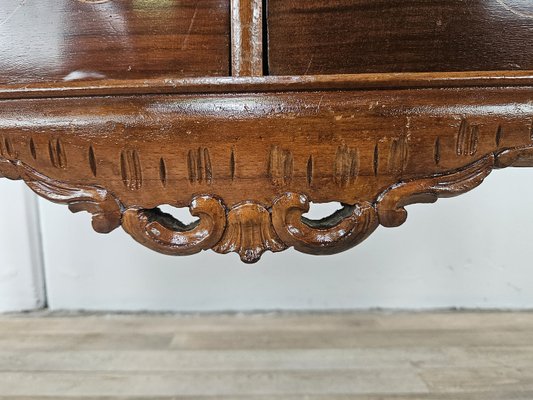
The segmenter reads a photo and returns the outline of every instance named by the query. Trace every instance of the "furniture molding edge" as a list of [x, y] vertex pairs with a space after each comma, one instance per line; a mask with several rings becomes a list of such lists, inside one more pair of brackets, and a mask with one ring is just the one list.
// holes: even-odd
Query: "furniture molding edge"
[[[108, 233], [120, 226], [138, 242], [151, 249], [168, 255], [188, 255], [211, 249], [221, 254], [235, 252], [247, 263], [257, 262], [265, 251], [280, 252], [290, 247], [307, 254], [334, 254], [356, 246], [372, 234], [378, 226], [395, 227], [406, 222], [406, 206], [416, 203], [431, 203], [442, 197], [453, 197], [474, 189], [496, 168], [533, 166], [533, 108], [530, 87], [293, 92], [95, 97], [72, 99], [37, 99], [3, 100], [0, 112], [0, 174], [9, 179], [23, 179], [34, 192], [52, 202], [67, 204], [72, 212], [87, 211], [93, 215], [92, 226], [97, 232]], [[315, 222], [305, 217], [311, 203], [340, 201], [342, 210]], [[187, 225], [158, 209], [163, 203], [188, 208], [199, 220]]]

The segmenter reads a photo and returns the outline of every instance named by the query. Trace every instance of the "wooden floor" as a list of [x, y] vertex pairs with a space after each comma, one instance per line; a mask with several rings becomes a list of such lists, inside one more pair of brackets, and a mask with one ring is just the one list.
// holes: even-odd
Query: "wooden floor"
[[128, 399], [197, 400], [219, 399], [288, 400], [385, 400], [443, 399], [452, 400], [533, 400], [533, 313], [430, 313], [408, 314], [364, 313], [324, 314], [191, 316], [75, 315], [33, 315], [0, 317], [0, 400]]

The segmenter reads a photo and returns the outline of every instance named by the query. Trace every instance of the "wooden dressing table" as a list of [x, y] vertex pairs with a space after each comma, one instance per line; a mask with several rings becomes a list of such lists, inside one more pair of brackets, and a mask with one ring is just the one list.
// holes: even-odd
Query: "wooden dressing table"
[[[23, 179], [32, 190], [50, 201], [67, 204], [72, 211], [90, 211], [95, 231], [105, 233], [121, 227], [138, 242], [156, 251], [171, 255], [188, 255], [209, 249], [222, 253], [237, 252], [244, 262], [256, 262], [264, 251], [281, 251], [289, 247], [311, 254], [331, 254], [351, 248], [367, 238], [379, 225], [394, 227], [406, 222], [406, 205], [459, 195], [477, 187], [494, 168], [533, 166], [533, 2], [529, 0], [53, 0], [2, 0], [0, 7], [0, 174], [11, 179]], [[321, 221], [303, 218], [311, 202], [318, 203], [340, 201], [344, 208]], [[157, 208], [164, 204], [189, 208], [198, 221], [187, 226]]]

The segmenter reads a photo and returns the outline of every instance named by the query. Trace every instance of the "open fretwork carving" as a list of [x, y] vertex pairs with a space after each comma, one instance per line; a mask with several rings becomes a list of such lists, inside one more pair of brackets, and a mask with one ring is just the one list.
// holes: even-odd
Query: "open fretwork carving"
[[431, 203], [442, 197], [453, 197], [473, 189], [483, 182], [493, 169], [513, 165], [533, 165], [533, 146], [505, 150], [495, 154], [491, 154], [456, 171], [398, 182], [377, 195], [374, 203], [365, 202], [347, 205], [329, 217], [316, 221], [309, 220], [303, 216], [309, 209], [309, 201], [306, 195], [288, 192], [273, 200], [271, 208], [251, 201], [228, 207], [214, 196], [203, 195], [192, 198], [189, 211], [200, 219], [188, 226], [156, 208], [124, 207], [118, 199], [103, 188], [72, 184], [57, 181], [39, 173], [21, 162], [0, 158], [0, 169], [5, 177], [12, 179], [23, 179], [32, 190], [41, 196], [54, 202], [68, 204], [71, 212], [86, 211], [93, 214], [93, 227], [97, 232], [107, 233], [121, 225], [136, 241], [153, 250], [170, 255], [190, 255], [210, 248], [221, 253], [237, 252], [243, 261], [249, 263], [256, 262], [265, 251], [279, 252], [291, 246], [302, 252], [312, 254], [332, 254], [346, 250], [362, 242], [380, 225], [394, 227], [403, 224], [408, 216], [404, 206], [416, 203]]
[[[247, 264], [257, 261], [265, 251], [278, 252], [291, 247], [308, 254], [330, 254], [346, 250], [360, 243], [373, 233], [379, 225], [389, 227], [400, 226], [407, 218], [406, 206], [459, 195], [475, 188], [496, 168], [533, 166], [533, 110], [530, 90], [515, 88], [365, 92], [335, 92], [232, 94], [228, 101], [223, 95], [187, 96], [146, 96], [125, 102], [121, 97], [43, 100], [27, 102], [4, 102], [0, 114], [0, 174], [11, 179], [23, 179], [33, 191], [50, 201], [67, 204], [73, 212], [84, 210], [93, 214], [93, 228], [104, 234], [120, 226], [138, 242], [151, 249], [168, 255], [188, 255], [209, 249], [222, 253], [236, 252]], [[311, 203], [333, 202], [342, 202], [343, 208], [327, 218], [315, 221], [304, 217]], [[158, 209], [161, 204], [188, 207], [199, 220], [187, 225]], [[109, 120], [91, 117], [104, 109], [109, 111]], [[69, 112], [75, 117], [69, 119], [62, 115]], [[21, 112], [27, 120], [16, 119]]]
[[306, 218], [302, 215], [309, 210], [309, 201], [305, 195], [293, 193], [286, 193], [276, 200], [272, 208], [272, 214], [273, 224], [277, 233], [288, 246], [292, 246], [299, 251], [311, 254], [333, 254], [351, 248], [366, 239], [378, 226], [378, 219], [373, 205], [369, 203], [362, 203], [351, 206], [347, 205], [327, 218], [315, 221]]
[[215, 198], [208, 196], [198, 196], [191, 201], [190, 208], [191, 214], [200, 217], [199, 221], [186, 225], [169, 215], [161, 212], [159, 209], [145, 210], [134, 207], [124, 211], [122, 222], [123, 228], [138, 242], [153, 250], [170, 255], [190, 255], [211, 248], [220, 241], [226, 225], [225, 209], [221, 202]]

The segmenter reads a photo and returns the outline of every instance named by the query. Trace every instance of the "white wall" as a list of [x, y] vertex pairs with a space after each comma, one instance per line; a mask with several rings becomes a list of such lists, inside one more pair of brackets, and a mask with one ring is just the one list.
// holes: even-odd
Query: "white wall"
[[381, 228], [363, 244], [356, 248], [336, 256], [314, 257], [290, 251], [276, 255], [267, 253], [258, 264], [252, 266], [241, 264], [236, 255], [223, 256], [208, 252], [191, 257], [175, 258], [157, 254], [141, 247], [119, 229], [108, 236], [93, 233], [88, 214], [71, 215], [64, 206], [41, 202], [41, 209], [49, 304], [54, 309], [139, 310], [210, 310], [331, 309], [384, 307], [404, 309], [467, 307], [496, 308], [533, 308], [533, 213], [530, 208], [533, 197], [533, 171], [528, 169], [510, 169], [494, 172], [481, 187], [470, 193], [454, 199], [442, 199], [436, 204], [409, 207], [410, 217], [404, 226], [393, 229]]
[[0, 231], [0, 312], [29, 310], [42, 307], [45, 301], [44, 286], [42, 275], [42, 267], [40, 258], [39, 225], [38, 217], [35, 213], [37, 209], [35, 197], [22, 182], [16, 182], [0, 179], [0, 186]]

